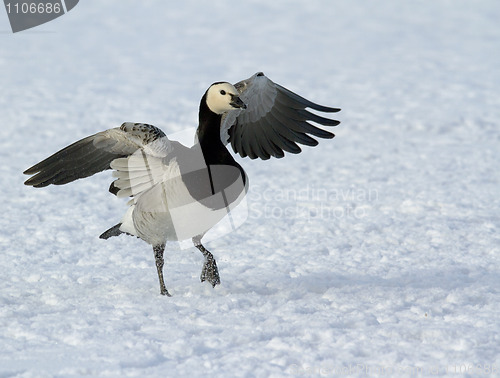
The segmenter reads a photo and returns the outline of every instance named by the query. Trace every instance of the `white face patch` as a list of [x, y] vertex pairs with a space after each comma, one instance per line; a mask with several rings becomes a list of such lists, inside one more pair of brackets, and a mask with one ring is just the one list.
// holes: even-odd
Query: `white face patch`
[[210, 110], [217, 114], [222, 114], [230, 110], [236, 109], [230, 105], [232, 99], [232, 95], [239, 96], [239, 92], [237, 90], [232, 84], [228, 83], [218, 83], [212, 85], [207, 92], [207, 99], [206, 97], [207, 104]]

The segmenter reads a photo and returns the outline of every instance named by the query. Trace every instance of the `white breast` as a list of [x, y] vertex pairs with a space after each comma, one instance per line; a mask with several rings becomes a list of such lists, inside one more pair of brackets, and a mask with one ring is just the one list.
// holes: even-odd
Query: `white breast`
[[[204, 234], [219, 222], [233, 209], [240, 203], [246, 194], [246, 190], [241, 179], [234, 182], [223, 189], [201, 200], [193, 198], [184, 182], [177, 162], [172, 162], [169, 166], [168, 179], [156, 184], [151, 188], [139, 195], [135, 200], [135, 207], [130, 215], [134, 230], [134, 234], [153, 245], [161, 244], [167, 241], [178, 241], [187, 240]], [[202, 185], [210, 185], [207, 171], [206, 180]]]

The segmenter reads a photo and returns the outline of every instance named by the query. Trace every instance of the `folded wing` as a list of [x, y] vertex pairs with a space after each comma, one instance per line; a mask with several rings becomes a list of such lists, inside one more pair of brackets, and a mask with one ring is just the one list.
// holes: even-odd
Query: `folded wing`
[[329, 139], [333, 138], [334, 134], [310, 123], [311, 122], [324, 126], [337, 126], [339, 121], [324, 117], [311, 112], [305, 109], [309, 108], [319, 112], [331, 113], [340, 111], [340, 109], [323, 106], [314, 103], [273, 82], [260, 72], [234, 85], [240, 93], [240, 97], [247, 106], [247, 109], [235, 110], [230, 112], [223, 118], [221, 128], [221, 140], [225, 143], [230, 142], [234, 151], [244, 157], [268, 159], [272, 156], [279, 158], [283, 157], [285, 152], [298, 153], [302, 151], [297, 143], [312, 146], [318, 145], [318, 141], [310, 136]]

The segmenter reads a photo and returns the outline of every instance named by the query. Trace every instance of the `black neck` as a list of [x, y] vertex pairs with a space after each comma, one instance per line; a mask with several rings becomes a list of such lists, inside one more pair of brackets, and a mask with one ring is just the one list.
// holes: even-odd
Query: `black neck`
[[234, 159], [222, 142], [220, 138], [220, 128], [222, 116], [211, 111], [206, 102], [206, 93], [201, 100], [199, 114], [199, 125], [197, 131], [199, 142], [207, 165], [224, 164], [238, 166]]
[[[246, 175], [243, 169], [234, 159], [220, 139], [220, 131], [222, 116], [212, 112], [206, 103], [206, 92], [200, 103], [199, 118], [199, 125], [197, 131], [198, 140], [210, 175], [211, 170], [211, 166], [220, 165], [227, 165], [235, 167], [239, 169], [244, 186], [247, 182]], [[211, 177], [212, 192], [214, 192], [214, 188]], [[227, 174], [230, 174], [231, 170], [227, 170]]]

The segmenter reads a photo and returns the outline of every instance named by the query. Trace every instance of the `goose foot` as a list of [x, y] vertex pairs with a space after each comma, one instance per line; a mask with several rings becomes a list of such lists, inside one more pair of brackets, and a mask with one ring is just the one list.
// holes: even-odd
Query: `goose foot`
[[200, 278], [201, 282], [207, 281], [214, 287], [220, 283], [220, 277], [218, 271], [217, 265], [215, 260], [209, 251], [210, 257], [205, 257], [205, 262], [203, 266]]
[[212, 254], [201, 244], [200, 240], [193, 239], [195, 246], [200, 250], [203, 255], [205, 259], [204, 263], [200, 277], [201, 282], [207, 281], [214, 287], [220, 283], [220, 278], [216, 261]]

